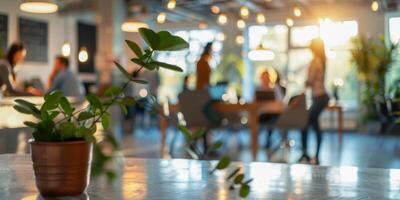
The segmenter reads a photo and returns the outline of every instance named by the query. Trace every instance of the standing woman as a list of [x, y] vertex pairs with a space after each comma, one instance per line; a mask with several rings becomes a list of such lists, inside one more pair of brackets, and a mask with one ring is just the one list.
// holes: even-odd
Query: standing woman
[[210, 82], [211, 70], [209, 63], [212, 57], [212, 44], [210, 41], [205, 47], [203, 52], [197, 64], [197, 69], [196, 71], [197, 75], [196, 90], [203, 90], [208, 88]]
[[5, 92], [5, 95], [12, 96], [20, 96], [33, 95], [30, 93], [26, 92], [17, 90], [15, 87], [16, 83], [16, 75], [14, 70], [16, 65], [22, 63], [24, 60], [26, 54], [26, 50], [24, 46], [20, 43], [16, 43], [12, 44], [3, 60], [0, 60], [0, 91]]
[[308, 122], [306, 126], [302, 131], [302, 156], [299, 161], [303, 161], [310, 162], [310, 158], [307, 151], [308, 133], [308, 128], [311, 127], [313, 128], [316, 134], [317, 142], [317, 147], [316, 151], [315, 164], [319, 165], [319, 155], [322, 139], [322, 134], [320, 128], [319, 121], [319, 117], [321, 113], [327, 105], [329, 101], [329, 97], [327, 94], [324, 83], [325, 82], [326, 62], [326, 57], [324, 43], [320, 38], [316, 38], [311, 41], [310, 48], [313, 54], [313, 59], [309, 66], [308, 71], [308, 76], [307, 80], [305, 84], [306, 88], [310, 88], [312, 93], [312, 104], [309, 110], [309, 115]]

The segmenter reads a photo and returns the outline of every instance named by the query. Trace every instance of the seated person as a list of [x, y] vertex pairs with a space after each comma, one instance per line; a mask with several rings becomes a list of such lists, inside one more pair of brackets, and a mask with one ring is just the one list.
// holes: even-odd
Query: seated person
[[69, 68], [69, 60], [66, 58], [62, 56], [57, 56], [54, 62], [54, 65], [51, 73], [48, 80], [48, 92], [52, 92], [56, 90], [62, 91], [65, 96], [79, 97], [83, 97], [84, 93], [83, 91], [83, 87], [77, 75], [72, 72]]
[[10, 47], [4, 59], [0, 60], [0, 93], [4, 93], [4, 95], [9, 96], [23, 96], [40, 95], [40, 91], [35, 90], [35, 89], [30, 87], [25, 90], [27, 91], [17, 89], [17, 79], [15, 71], [16, 66], [24, 61], [26, 54], [26, 50], [23, 44], [19, 43], [13, 43]]
[[[277, 74], [278, 76], [277, 81], [274, 83], [271, 79], [270, 73], [266, 70], [261, 74], [260, 79], [261, 84], [257, 91], [256, 92], [256, 97], [257, 101], [270, 100], [276, 100], [283, 101], [284, 97], [284, 88], [280, 85], [278, 81], [279, 79], [279, 75]], [[277, 113], [263, 113], [259, 116], [259, 120], [261, 124], [264, 124], [271, 125], [275, 123], [279, 116], [279, 114]], [[273, 131], [271, 128], [268, 128], [266, 148], [270, 147], [271, 140], [271, 136]]]

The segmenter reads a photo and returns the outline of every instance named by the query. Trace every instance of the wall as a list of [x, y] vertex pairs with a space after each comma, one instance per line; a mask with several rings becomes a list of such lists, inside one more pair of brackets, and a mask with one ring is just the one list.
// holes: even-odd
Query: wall
[[[76, 23], [78, 20], [82, 21], [95, 22], [91, 13], [72, 16], [61, 16], [57, 14], [33, 14], [25, 13], [19, 10], [19, 6], [22, 1], [20, 0], [0, 0], [0, 12], [9, 16], [9, 28], [8, 39], [9, 45], [14, 42], [18, 41], [18, 17], [25, 17], [48, 22], [48, 62], [46, 63], [26, 62], [17, 67], [17, 71], [18, 79], [23, 80], [27, 80], [36, 77], [40, 77], [43, 83], [47, 83], [47, 76], [49, 75], [54, 58], [55, 55], [61, 54], [61, 47], [67, 39], [71, 45], [71, 58], [77, 58], [77, 41], [76, 28]], [[71, 59], [71, 67], [73, 70], [77, 70], [77, 59]]]

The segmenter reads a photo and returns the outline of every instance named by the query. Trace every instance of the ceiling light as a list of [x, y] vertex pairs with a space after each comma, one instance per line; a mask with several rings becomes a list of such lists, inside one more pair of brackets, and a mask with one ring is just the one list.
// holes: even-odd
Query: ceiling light
[[373, 2], [372, 0], [371, 6], [371, 10], [375, 12], [379, 10], [379, 5], [378, 1], [374, 0]]
[[220, 8], [217, 6], [213, 5], [212, 7], [211, 5], [211, 12], [215, 14], [219, 14], [220, 12]]
[[167, 4], [167, 8], [171, 10], [175, 9], [176, 5], [176, 0], [169, 0]]
[[65, 42], [62, 46], [62, 55], [65, 57], [69, 57], [71, 53], [71, 45], [67, 42]]
[[227, 18], [226, 14], [221, 14], [217, 17], [219, 18], [217, 19], [219, 24], [222, 25], [226, 24], [228, 19]]
[[161, 24], [165, 23], [166, 19], [166, 13], [164, 12], [160, 12], [157, 17], [157, 21], [160, 25]]
[[287, 26], [291, 27], [295, 24], [294, 23], [293, 19], [289, 18], [287, 18], [286, 21]]
[[20, 10], [25, 11], [23, 12], [42, 14], [53, 13], [57, 12], [58, 8], [57, 4], [52, 0], [24, 0], [20, 5]]
[[138, 32], [139, 30], [139, 28], [149, 28], [149, 27], [146, 23], [137, 21], [135, 21], [132, 19], [130, 20], [128, 20], [123, 23], [121, 27], [122, 31], [127, 32]]
[[244, 43], [244, 37], [242, 35], [238, 35], [237, 37], [236, 35], [235, 42], [239, 45], [240, 45]]
[[264, 14], [260, 13], [259, 12], [256, 16], [256, 20], [258, 24], [261, 24], [265, 23], [266, 19]]
[[275, 54], [274, 53], [271, 49], [267, 49], [265, 48], [260, 44], [256, 49], [252, 50], [248, 53], [248, 58], [253, 61], [270, 61], [274, 59], [275, 58]]
[[240, 16], [244, 18], [247, 18], [249, 15], [249, 9], [247, 7], [243, 6], [240, 8]]
[[293, 14], [297, 17], [300, 17], [302, 14], [302, 12], [300, 8], [299, 7], [295, 7], [293, 10]]
[[82, 47], [79, 52], [78, 57], [79, 62], [84, 63], [88, 61], [89, 57], [87, 49], [84, 47]]
[[244, 29], [246, 25], [245, 21], [241, 19], [240, 18], [237, 22], [237, 27], [240, 29]]

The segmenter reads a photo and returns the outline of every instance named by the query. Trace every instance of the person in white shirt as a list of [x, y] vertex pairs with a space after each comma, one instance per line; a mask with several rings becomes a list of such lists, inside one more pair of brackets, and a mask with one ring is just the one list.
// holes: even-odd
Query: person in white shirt
[[319, 117], [321, 113], [328, 104], [329, 100], [329, 96], [327, 94], [324, 83], [325, 82], [326, 62], [325, 46], [321, 38], [316, 38], [311, 41], [310, 48], [313, 54], [313, 59], [310, 64], [308, 68], [308, 76], [305, 84], [306, 88], [310, 88], [312, 95], [312, 104], [309, 110], [308, 123], [302, 131], [302, 155], [298, 162], [302, 162], [304, 160], [309, 163], [311, 160], [308, 154], [307, 146], [308, 138], [308, 128], [311, 127], [313, 128], [316, 134], [317, 142], [317, 146], [315, 158], [315, 164], [319, 165], [319, 155], [322, 139], [322, 134], [320, 128], [319, 121]]

